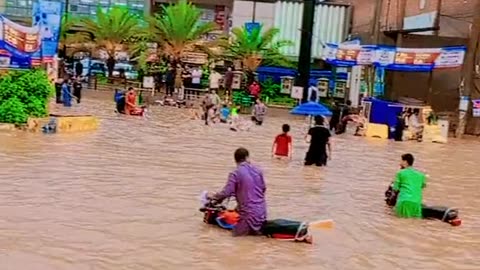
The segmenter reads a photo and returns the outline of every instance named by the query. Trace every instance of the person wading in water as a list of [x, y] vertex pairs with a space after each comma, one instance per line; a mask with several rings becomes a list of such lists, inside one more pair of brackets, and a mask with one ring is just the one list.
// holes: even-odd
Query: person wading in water
[[257, 235], [261, 234], [262, 227], [266, 221], [267, 214], [265, 197], [266, 187], [262, 171], [257, 167], [249, 162], [249, 151], [244, 148], [239, 148], [234, 152], [234, 157], [237, 167], [234, 171], [229, 174], [228, 180], [226, 185], [221, 192], [207, 196], [210, 198], [220, 202], [229, 197], [235, 197], [238, 205], [238, 212], [240, 216], [238, 223], [234, 227], [233, 232], [233, 236]]
[[[308, 133], [306, 136], [306, 141], [310, 143], [310, 146], [306, 155], [305, 161], [305, 165], [308, 166], [315, 164], [317, 166], [327, 166], [327, 159], [331, 159], [332, 154], [330, 140], [331, 135], [329, 130], [323, 126], [324, 122], [324, 118], [321, 116], [316, 116], [314, 120], [315, 122], [315, 126], [309, 129]], [[327, 147], [328, 149], [328, 155], [327, 152]]]
[[396, 175], [393, 190], [399, 192], [398, 198], [395, 207], [395, 212], [398, 217], [405, 218], [422, 218], [422, 195], [423, 190], [426, 186], [426, 175], [412, 167], [414, 163], [414, 157], [410, 154], [402, 154], [400, 164], [401, 170]]

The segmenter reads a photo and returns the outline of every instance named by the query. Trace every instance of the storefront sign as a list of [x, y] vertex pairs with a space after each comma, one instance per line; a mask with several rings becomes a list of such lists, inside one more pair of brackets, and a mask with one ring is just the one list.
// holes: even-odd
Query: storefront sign
[[446, 47], [448, 48], [443, 48], [442, 51], [435, 61], [435, 65], [434, 63], [435, 68], [453, 68], [458, 67], [462, 65], [465, 57], [466, 51], [465, 47]]
[[480, 117], [480, 99], [474, 99], [476, 100], [472, 100], [473, 104], [473, 117]]
[[459, 111], [462, 112], [466, 112], [468, 110], [469, 102], [469, 98], [466, 96], [461, 96], [460, 98], [459, 107]]
[[185, 63], [189, 63], [193, 64], [202, 65], [206, 64], [208, 60], [208, 55], [204, 53], [188, 52], [184, 54], [181, 60]]
[[395, 58], [394, 63], [387, 66], [387, 68], [399, 70], [408, 70], [415, 69], [418, 71], [422, 71], [424, 68], [426, 72], [427, 71], [431, 70], [437, 57], [440, 55], [441, 49], [417, 49], [401, 48], [397, 48]]
[[373, 65], [385, 67], [386, 69], [402, 71], [430, 71], [441, 68], [455, 68], [462, 65], [465, 57], [466, 47], [462, 46], [437, 48], [399, 48], [386, 46], [358, 45], [353, 44], [349, 45], [343, 45], [327, 44], [324, 51], [323, 58], [328, 63], [338, 66]]
[[292, 98], [300, 100], [303, 98], [303, 94], [304, 88], [300, 86], [294, 86], [292, 87], [291, 96]]

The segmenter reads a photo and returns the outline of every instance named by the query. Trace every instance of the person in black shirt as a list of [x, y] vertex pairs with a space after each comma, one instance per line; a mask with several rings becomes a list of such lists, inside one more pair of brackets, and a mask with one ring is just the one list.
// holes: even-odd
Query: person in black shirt
[[167, 71], [166, 74], [166, 82], [165, 80], [166, 88], [166, 92], [167, 96], [172, 96], [174, 92], [174, 85], [175, 71], [173, 67], [171, 66], [169, 66]]
[[83, 74], [83, 64], [81, 62], [77, 62], [75, 66], [75, 76], [82, 76]]
[[73, 85], [73, 96], [76, 97], [77, 103], [80, 103], [81, 98], [82, 86], [81, 79], [82, 78], [78, 77], [74, 80]]
[[[315, 116], [315, 126], [309, 129], [308, 134], [306, 137], [306, 141], [310, 143], [310, 146], [306, 154], [304, 166], [310, 166], [314, 164], [317, 166], [327, 166], [327, 159], [331, 159], [331, 148], [330, 139], [331, 135], [329, 130], [324, 126], [324, 118], [321, 116]], [[327, 152], [327, 147], [328, 149], [328, 155]]]

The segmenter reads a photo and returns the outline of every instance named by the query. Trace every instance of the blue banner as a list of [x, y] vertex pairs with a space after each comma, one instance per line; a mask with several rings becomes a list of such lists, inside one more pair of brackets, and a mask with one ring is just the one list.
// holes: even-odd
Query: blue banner
[[323, 54], [323, 58], [326, 62], [335, 66], [345, 66], [349, 67], [359, 65], [373, 65], [390, 70], [403, 71], [426, 72], [432, 71], [433, 69], [450, 68], [460, 67], [463, 63], [466, 51], [466, 47], [462, 46], [435, 48], [400, 48], [389, 46], [361, 45], [356, 44], [326, 44]]
[[49, 59], [53, 58], [57, 53], [60, 34], [61, 21], [63, 9], [63, 3], [59, 2], [47, 1], [43, 0], [39, 0], [34, 2], [32, 6], [32, 21], [33, 27], [38, 27], [40, 32], [41, 42], [41, 49], [33, 55], [34, 58], [38, 58]]
[[245, 28], [250, 35], [251, 33], [254, 29], [255, 29], [260, 27], [260, 23], [256, 22], [247, 22], [249, 23], [245, 23]]

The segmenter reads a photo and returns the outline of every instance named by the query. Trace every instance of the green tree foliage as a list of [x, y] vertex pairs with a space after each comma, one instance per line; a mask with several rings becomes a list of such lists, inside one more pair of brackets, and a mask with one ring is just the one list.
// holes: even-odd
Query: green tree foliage
[[11, 71], [0, 77], [0, 122], [18, 124], [25, 123], [29, 117], [43, 117], [48, 115], [48, 101], [54, 92], [54, 88], [50, 82], [45, 71], [41, 70], [29, 70], [27, 71]]
[[158, 44], [159, 51], [173, 61], [178, 63], [185, 52], [201, 51], [210, 55], [214, 54], [211, 49], [216, 46], [216, 43], [211, 41], [204, 41], [203, 38], [206, 34], [217, 29], [217, 25], [214, 22], [202, 23], [200, 21], [202, 15], [201, 10], [186, 0], [180, 0], [178, 3], [170, 5], [164, 6], [161, 13], [147, 19], [148, 27], [145, 34], [148, 40]]
[[232, 61], [236, 60], [240, 61], [245, 72], [250, 76], [261, 65], [291, 66], [291, 63], [287, 57], [281, 53], [280, 48], [287, 47], [293, 45], [293, 42], [286, 40], [281, 40], [275, 41], [280, 29], [275, 28], [271, 28], [265, 31], [262, 31], [264, 25], [260, 25], [260, 27], [248, 31], [245, 26], [238, 28], [233, 28], [232, 31], [233, 36], [229, 42], [222, 42], [221, 46], [224, 50], [225, 58]]
[[83, 31], [76, 34], [82, 37], [86, 41], [93, 43], [96, 49], [104, 50], [108, 56], [107, 62], [108, 74], [110, 77], [112, 75], [116, 61], [116, 53], [120, 51], [126, 51], [129, 45], [141, 31], [141, 21], [138, 15], [130, 11], [127, 7], [119, 6], [115, 6], [105, 12], [101, 7], [97, 8], [96, 18], [86, 17], [80, 18], [76, 24]]

